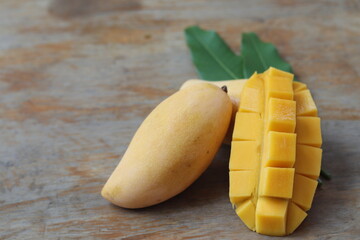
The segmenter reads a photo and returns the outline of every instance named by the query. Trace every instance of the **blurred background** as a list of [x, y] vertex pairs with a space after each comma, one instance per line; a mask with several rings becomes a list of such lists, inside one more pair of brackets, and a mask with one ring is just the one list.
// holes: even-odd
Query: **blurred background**
[[141, 239], [236, 239], [241, 235], [243, 239], [265, 238], [247, 230], [234, 213], [228, 200], [227, 147], [223, 147], [212, 165], [198, 181], [182, 194], [158, 206], [136, 211], [121, 209], [113, 206], [99, 196], [100, 189], [118, 162], [140, 123], [156, 105], [179, 88], [185, 80], [197, 77], [182, 31], [188, 26], [196, 25], [217, 31], [237, 53], [240, 48], [240, 33], [249, 31], [256, 32], [264, 41], [273, 43], [282, 55], [292, 66], [297, 77], [311, 89], [322, 119], [324, 146], [323, 167], [333, 174], [333, 180], [318, 191], [311, 214], [292, 237], [302, 239], [354, 239], [359, 237], [359, 165], [360, 151], [358, 145], [360, 128], [360, 0], [302, 0], [230, 0], [226, 1], [202, 0], [183, 1], [159, 0], [1, 0], [0, 5], [0, 162], [0, 239], [57, 239], [80, 238], [92, 239], [105, 238]]

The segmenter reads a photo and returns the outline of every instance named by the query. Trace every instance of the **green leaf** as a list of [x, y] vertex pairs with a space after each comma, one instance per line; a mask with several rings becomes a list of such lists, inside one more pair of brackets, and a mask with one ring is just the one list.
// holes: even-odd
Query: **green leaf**
[[204, 30], [197, 26], [192, 26], [185, 29], [185, 35], [187, 42], [187, 44], [191, 52], [193, 62], [199, 75], [202, 79], [211, 81], [237, 79], [244, 78], [243, 69], [243, 61], [242, 57], [235, 54], [225, 42], [216, 32]]
[[266, 43], [260, 40], [258, 36], [252, 32], [247, 33], [242, 33], [242, 55], [244, 59], [244, 74], [245, 78], [248, 78], [256, 71], [260, 73], [266, 71], [270, 66], [289, 72], [293, 72], [290, 64], [283, 60], [280, 56], [277, 50], [274, 45], [270, 43]]

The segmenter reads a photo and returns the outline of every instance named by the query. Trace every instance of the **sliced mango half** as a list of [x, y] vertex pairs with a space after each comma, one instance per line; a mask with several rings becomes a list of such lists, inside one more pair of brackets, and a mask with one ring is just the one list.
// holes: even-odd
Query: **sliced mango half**
[[307, 212], [311, 207], [317, 185], [317, 179], [320, 173], [322, 153], [321, 147], [322, 143], [320, 120], [315, 103], [306, 85], [298, 82], [293, 82], [293, 74], [276, 69], [272, 67], [262, 74], [255, 73], [245, 84], [241, 94], [241, 99], [238, 111], [236, 115], [229, 166], [230, 174], [230, 188], [229, 192], [230, 200], [235, 209], [236, 213], [247, 227], [252, 230], [264, 235], [281, 236], [291, 234], [307, 216]]

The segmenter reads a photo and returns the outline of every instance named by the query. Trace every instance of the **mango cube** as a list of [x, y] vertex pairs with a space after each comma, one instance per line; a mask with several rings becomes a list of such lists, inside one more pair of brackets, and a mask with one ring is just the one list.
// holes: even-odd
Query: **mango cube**
[[263, 81], [256, 72], [255, 72], [245, 84], [245, 85], [241, 93], [240, 103], [239, 110], [241, 112], [250, 112], [261, 113], [263, 110], [264, 101], [263, 84], [264, 86]]
[[296, 134], [292, 133], [288, 133], [276, 132], [270, 131], [267, 136], [267, 143], [265, 147], [265, 152], [263, 164], [264, 167], [283, 167], [288, 168], [293, 167], [295, 162], [296, 142]]
[[317, 116], [317, 108], [316, 106], [309, 90], [305, 90], [295, 93], [294, 98], [296, 102], [296, 114], [299, 116]]
[[247, 227], [252, 230], [255, 231], [255, 207], [254, 203], [250, 200], [247, 200], [239, 206], [236, 210], [236, 212], [237, 214]]
[[294, 166], [295, 170], [295, 172], [299, 174], [304, 175], [315, 180], [318, 178], [320, 173], [321, 167], [322, 149], [320, 148], [304, 145], [302, 145], [298, 144], [296, 148], [296, 161]]
[[303, 83], [295, 81], [293, 83], [293, 90], [295, 93], [303, 90], [307, 89], [307, 85]]
[[292, 80], [293, 80], [294, 76], [294, 74], [275, 68], [271, 67], [265, 72], [266, 75], [271, 76], [279, 77], [288, 78]]
[[259, 147], [258, 143], [254, 141], [232, 141], [231, 146], [231, 152], [230, 156], [229, 169], [232, 170], [253, 170], [256, 168], [258, 160], [259, 160], [259, 151], [258, 147]]
[[244, 89], [241, 95], [241, 99], [240, 101], [241, 103], [239, 107], [239, 111], [242, 112], [248, 112], [261, 113], [263, 110], [264, 101], [263, 98], [263, 90], [258, 88], [244, 87], [247, 89]]
[[293, 100], [293, 98], [292, 79], [288, 78], [276, 77], [271, 77], [267, 75], [265, 77], [265, 91], [266, 99], [273, 98], [277, 98], [284, 99]]
[[292, 201], [298, 205], [304, 210], [306, 211], [310, 209], [314, 196], [318, 182], [317, 181], [298, 174], [295, 174], [294, 181], [294, 187]]
[[230, 171], [230, 189], [229, 194], [231, 203], [235, 205], [240, 203], [245, 200], [251, 197], [253, 191], [255, 186], [255, 175], [254, 171]]
[[288, 204], [288, 200], [275, 198], [262, 197], [258, 199], [256, 210], [255, 224], [256, 226], [256, 232], [263, 234], [275, 236], [282, 236], [286, 234], [286, 216]]
[[287, 215], [286, 230], [286, 234], [290, 234], [293, 233], [296, 228], [300, 225], [307, 215], [308, 214], [295, 204], [293, 202], [289, 201], [289, 203]]
[[245, 87], [247, 87], [261, 89], [265, 88], [264, 87], [264, 85], [261, 75], [263, 74], [258, 74], [256, 71], [248, 80], [247, 82], [246, 80]]
[[297, 117], [296, 124], [297, 142], [298, 144], [311, 145], [309, 146], [321, 147], [322, 143], [322, 141], [320, 119], [319, 117]]
[[286, 198], [288, 199], [292, 197], [293, 189], [294, 172], [295, 172], [294, 168], [283, 168], [265, 167], [262, 171], [260, 179], [259, 192], [259, 196], [275, 197], [282, 198]]
[[261, 131], [262, 129], [262, 122], [260, 116], [260, 114], [256, 113], [247, 113], [237, 112], [236, 115], [234, 128], [233, 135], [233, 140], [259, 140]]
[[267, 131], [275, 131], [292, 133], [295, 131], [296, 119], [296, 102], [291, 100], [287, 100], [275, 98], [270, 98], [268, 108]]

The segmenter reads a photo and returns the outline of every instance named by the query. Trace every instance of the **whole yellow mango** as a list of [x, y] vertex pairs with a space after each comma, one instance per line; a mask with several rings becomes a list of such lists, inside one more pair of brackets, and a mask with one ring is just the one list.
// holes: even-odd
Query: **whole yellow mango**
[[229, 127], [232, 111], [232, 102], [226, 93], [218, 87], [204, 82], [179, 91], [166, 99], [151, 112], [138, 129], [122, 159], [103, 188], [101, 193], [103, 197], [116, 205], [127, 208], [141, 208], [160, 203], [176, 195], [184, 190], [200, 176], [210, 164], [221, 144]]

